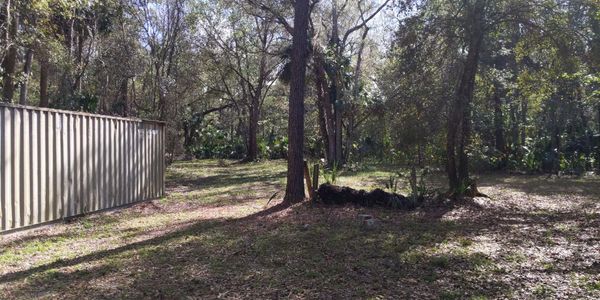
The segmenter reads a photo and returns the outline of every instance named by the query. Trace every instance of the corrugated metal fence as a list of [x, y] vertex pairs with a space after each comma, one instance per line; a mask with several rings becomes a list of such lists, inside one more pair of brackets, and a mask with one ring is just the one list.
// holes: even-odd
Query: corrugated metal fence
[[155, 198], [162, 197], [164, 193], [164, 123], [48, 109], [0, 104], [0, 232], [42, 223]]

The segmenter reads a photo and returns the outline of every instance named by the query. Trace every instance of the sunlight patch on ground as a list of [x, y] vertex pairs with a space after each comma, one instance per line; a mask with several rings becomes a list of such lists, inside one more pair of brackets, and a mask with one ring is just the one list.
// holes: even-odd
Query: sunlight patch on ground
[[[285, 161], [240, 164], [232, 161], [207, 160], [176, 163], [168, 169], [167, 197], [121, 209], [82, 217], [68, 224], [55, 224], [5, 236], [0, 241], [0, 299], [55, 298], [142, 298], [183, 298], [190, 296], [205, 298], [313, 298], [326, 293], [335, 298], [410, 297], [433, 298], [595, 298], [600, 297], [600, 251], [597, 247], [599, 233], [598, 182], [591, 179], [548, 180], [538, 176], [521, 176], [514, 178], [492, 175], [480, 176], [481, 190], [492, 198], [475, 199], [474, 204], [447, 209], [421, 209], [411, 212], [350, 207], [326, 207], [301, 204], [265, 215], [253, 215], [277, 204], [281, 199], [285, 182]], [[365, 189], [384, 188], [387, 181], [397, 168], [366, 167], [341, 173], [337, 183]], [[358, 214], [371, 214], [379, 221], [375, 229], [365, 229], [358, 220]], [[444, 179], [435, 174], [429, 180], [443, 186]], [[280, 193], [267, 207], [267, 201], [276, 191]], [[407, 185], [403, 177], [398, 184], [402, 190]]]

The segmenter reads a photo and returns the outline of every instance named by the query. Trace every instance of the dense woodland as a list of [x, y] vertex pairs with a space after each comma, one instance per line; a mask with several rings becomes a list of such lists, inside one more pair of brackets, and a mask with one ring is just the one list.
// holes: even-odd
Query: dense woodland
[[[368, 161], [438, 168], [447, 174], [451, 192], [462, 192], [471, 184], [469, 172], [497, 171], [583, 174], [600, 170], [600, 3], [596, 0], [419, 0], [311, 0], [219, 0], [134, 0], [84, 1], [56, 0], [3, 0], [1, 6], [0, 49], [2, 102], [167, 121], [168, 159], [195, 158], [230, 158], [251, 161], [288, 157], [290, 172], [301, 169], [303, 159], [323, 160], [331, 169]], [[302, 171], [291, 179], [302, 186]], [[300, 187], [293, 198], [304, 192]]]

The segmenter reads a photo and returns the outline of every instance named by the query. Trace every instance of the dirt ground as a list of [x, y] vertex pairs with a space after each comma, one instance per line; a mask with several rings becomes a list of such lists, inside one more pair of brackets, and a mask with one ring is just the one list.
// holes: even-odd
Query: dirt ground
[[[596, 177], [571, 178], [567, 177], [488, 175], [478, 176], [480, 190], [491, 198], [476, 198], [473, 202], [454, 207], [423, 208], [408, 212], [350, 207], [326, 207], [304, 203], [289, 207], [278, 205], [284, 189], [285, 163], [281, 160], [242, 165], [231, 161], [208, 160], [176, 163], [168, 169], [167, 196], [163, 199], [79, 218], [68, 224], [60, 223], [0, 236], [0, 299], [60, 298], [69, 299], [161, 298], [166, 299], [254, 299], [291, 298], [344, 299], [348, 298], [391, 299], [600, 299], [600, 179]], [[383, 187], [394, 170], [390, 167], [366, 166], [352, 172], [342, 173], [337, 183], [362, 188]], [[375, 227], [365, 228], [358, 218], [358, 214], [371, 214], [378, 220]], [[444, 180], [431, 177], [432, 186]], [[269, 204], [267, 199], [279, 192]]]

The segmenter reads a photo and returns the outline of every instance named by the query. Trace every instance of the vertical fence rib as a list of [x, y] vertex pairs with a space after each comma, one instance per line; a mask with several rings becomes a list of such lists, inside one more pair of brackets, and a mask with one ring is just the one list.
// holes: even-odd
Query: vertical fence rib
[[10, 179], [11, 177], [9, 165], [10, 162], [9, 155], [10, 140], [7, 133], [10, 131], [10, 126], [11, 118], [6, 114], [10, 111], [6, 108], [0, 108], [0, 112], [2, 119], [0, 122], [0, 150], [2, 154], [0, 157], [0, 171], [1, 175], [0, 180], [0, 216], [0, 230], [6, 230], [12, 226], [9, 223], [9, 215], [11, 211], [11, 207], [12, 203], [10, 193]]
[[43, 111], [40, 111], [39, 118], [38, 126], [38, 130], [39, 134], [38, 139], [39, 148], [37, 152], [37, 155], [39, 163], [39, 169], [37, 175], [39, 179], [38, 183], [39, 183], [38, 189], [39, 193], [39, 201], [41, 205], [40, 216], [39, 223], [47, 221], [47, 217], [46, 212], [48, 211], [46, 197], [46, 191], [45, 187], [47, 186], [45, 182], [46, 166], [47, 162], [44, 157], [46, 146], [46, 117], [47, 113]]
[[30, 146], [31, 169], [30, 173], [31, 187], [32, 217], [30, 223], [31, 224], [37, 224], [41, 222], [39, 211], [42, 207], [39, 197], [39, 164], [38, 157], [39, 149], [38, 136], [40, 131], [38, 126], [39, 118], [39, 111], [32, 111], [30, 120], [31, 126], [30, 135], [31, 139]]

